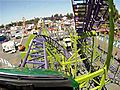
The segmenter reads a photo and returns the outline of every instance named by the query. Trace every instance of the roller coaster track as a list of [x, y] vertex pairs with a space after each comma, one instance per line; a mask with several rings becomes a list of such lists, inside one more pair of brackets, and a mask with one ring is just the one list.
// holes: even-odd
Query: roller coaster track
[[81, 34], [85, 31], [89, 31], [93, 30], [93, 26], [96, 25], [97, 27], [99, 26], [101, 22], [105, 22], [104, 19], [107, 14], [108, 16], [108, 3], [105, 3], [108, 1], [102, 0], [72, 0], [73, 9], [75, 17], [75, 23], [76, 31], [78, 34], [79, 35], [83, 35]]
[[[86, 37], [75, 40], [81, 43], [76, 43], [78, 47], [79, 48], [75, 49], [75, 54], [72, 56], [71, 57], [65, 48], [63, 47], [55, 40], [50, 37], [43, 35], [41, 35], [42, 29], [41, 30], [40, 34], [34, 37], [31, 41], [28, 48], [28, 51], [27, 51], [22, 63], [20, 67], [22, 68], [26, 66], [31, 65], [30, 67], [37, 68], [41, 69], [50, 69], [49, 67], [51, 62], [48, 59], [48, 57], [52, 59], [50, 60], [54, 60], [53, 57], [53, 56], [58, 55], [64, 60], [59, 60], [59, 62], [62, 67], [63, 72], [66, 73], [66, 67], [68, 67], [68, 72], [70, 72], [70, 70], [74, 72], [75, 71], [73, 78], [79, 83], [81, 89], [83, 90], [84, 88], [87, 90], [104, 90], [104, 88], [103, 88], [106, 83], [106, 81], [105, 81], [108, 74], [108, 69], [110, 68], [112, 72], [116, 71], [116, 69], [114, 69], [114, 66], [110, 66], [110, 62], [111, 60], [113, 47], [114, 35], [114, 29], [113, 16], [114, 12], [113, 7], [113, 1], [111, 0], [72, 0], [72, 4], [73, 8], [75, 23], [75, 28], [78, 35], [79, 36], [84, 37], [84, 35], [93, 30], [97, 30], [99, 27], [99, 25], [106, 22], [108, 18], [105, 18], [109, 15], [110, 33], [109, 38], [108, 48], [106, 61], [102, 61], [105, 62], [102, 64], [104, 64], [102, 68], [95, 70], [94, 65], [93, 67], [94, 60], [93, 55], [95, 50], [94, 49], [94, 37], [90, 36], [93, 38], [91, 40], [93, 43], [89, 49], [90, 52], [89, 53], [91, 58], [86, 58], [88, 57], [84, 48], [86, 48], [87, 45], [81, 45], [85, 42], [84, 41], [86, 42]], [[80, 75], [76, 75], [77, 69], [77, 65], [80, 64], [77, 57], [77, 53], [81, 54], [79, 56], [80, 61], [85, 65], [83, 66], [87, 69], [87, 73]], [[54, 65], [56, 65], [57, 60], [56, 62], [51, 63]], [[95, 26], [98, 28], [93, 28]], [[109, 14], [108, 13], [108, 8], [109, 10]], [[55, 54], [54, 52], [55, 50], [56, 52]], [[37, 80], [36, 78], [32, 78]], [[53, 68], [55, 67], [53, 66], [52, 66]], [[7, 78], [9, 76], [8, 74]], [[47, 51], [49, 50], [50, 52]], [[59, 59], [61, 58], [56, 58]], [[109, 5], [109, 9], [108, 7]], [[53, 49], [53, 53], [52, 52]], [[80, 49], [80, 53], [79, 51]]]
[[[94, 26], [98, 27], [96, 29], [96, 30], [98, 29], [100, 24], [103, 23], [105, 23], [106, 20], [105, 19], [108, 15], [108, 1], [102, 0], [72, 0], [73, 11], [74, 13], [75, 25], [76, 31], [78, 34], [78, 36], [83, 36], [88, 33], [86, 32], [92, 32], [90, 31], [95, 30], [95, 28], [93, 29]], [[48, 43], [55, 47], [57, 50], [57, 51], [61, 53], [62, 50], [62, 53], [68, 60], [69, 56], [66, 50], [61, 46], [56, 41], [51, 38], [47, 36], [41, 35], [37, 35], [31, 42], [28, 51], [24, 59], [22, 65], [21, 63], [21, 67], [23, 67], [28, 63], [34, 64], [38, 64], [39, 65], [35, 68], [43, 68], [48, 69], [49, 63], [48, 65], [49, 61], [47, 59], [46, 48], [46, 44], [44, 43]], [[112, 53], [112, 51], [110, 51], [108, 54], [107, 59], [105, 63], [105, 66], [97, 71], [96, 71], [92, 65], [92, 60], [90, 61], [89, 59], [83, 60], [83, 62], [86, 68], [89, 73], [84, 76], [85, 77], [79, 76], [75, 77], [75, 80], [80, 83], [81, 88], [85, 88], [83, 87], [94, 89], [92, 90], [101, 89], [105, 89], [101, 87], [103, 87], [105, 83], [105, 78], [107, 74], [107, 73], [104, 72], [109, 70], [108, 69], [110, 62], [110, 53]], [[86, 58], [88, 56], [84, 53], [83, 52], [82, 45], [79, 43], [77, 46], [79, 47], [77, 48], [81, 50], [79, 54], [81, 54], [80, 57], [82, 59]], [[85, 38], [79, 38], [78, 41], [82, 43], [83, 43], [84, 39]], [[85, 85], [86, 81], [91, 83], [89, 83], [89, 87], [86, 87]], [[92, 50], [93, 52], [91, 52], [91, 58], [94, 56], [92, 56], [94, 51], [95, 50]], [[109, 46], [109, 50], [112, 50], [112, 46]], [[112, 44], [114, 42], [111, 42], [109, 38], [109, 40]], [[113, 38], [111, 38], [112, 41], [113, 41]], [[110, 27], [114, 28], [112, 26]], [[111, 20], [110, 23], [112, 22]], [[112, 25], [114, 24], [110, 24]], [[92, 47], [94, 47], [93, 45]]]
[[47, 48], [45, 43], [47, 42], [48, 44], [52, 45], [52, 47], [56, 48], [58, 52], [58, 53], [62, 53], [66, 58], [69, 58], [69, 53], [68, 55], [67, 50], [65, 50], [63, 46], [61, 46], [58, 42], [47, 36], [43, 35], [37, 35], [37, 36], [32, 39], [34, 40], [31, 40], [31, 42], [29, 46], [28, 50], [22, 64], [21, 63], [21, 67], [22, 67], [26, 66], [24, 65], [28, 63], [29, 64], [37, 64], [39, 65], [35, 68], [43, 68], [47, 69], [48, 68], [48, 64], [47, 57], [46, 48]]
[[[79, 36], [84, 36], [85, 34], [83, 33], [89, 32], [93, 30], [94, 30], [93, 27], [95, 24], [97, 28], [100, 24], [101, 23], [105, 22], [104, 19], [105, 17], [108, 13], [108, 2], [107, 2], [104, 0], [72, 0], [73, 9], [75, 22], [76, 32], [77, 32]], [[81, 42], [85, 41], [87, 40], [81, 39], [78, 40]], [[78, 44], [78, 48], [82, 48], [80, 44]]]
[[[102, 78], [99, 76], [100, 74], [96, 77], [95, 74], [96, 73], [100, 71], [102, 71], [102, 69], [103, 69], [107, 71], [108, 71], [110, 64], [110, 60], [112, 55], [111, 55], [113, 47], [112, 44], [114, 39], [111, 37], [114, 37], [114, 33], [113, 32], [115, 31], [112, 31], [114, 28], [112, 18], [113, 18], [113, 11], [112, 0], [72, 0], [73, 11], [74, 13], [75, 25], [76, 31], [78, 34], [78, 36], [80, 36], [84, 37], [85, 34], [87, 34], [87, 32], [91, 32], [93, 30], [98, 30], [100, 24], [103, 24], [108, 21], [104, 19], [109, 19], [105, 17], [109, 17], [108, 16], [110, 17], [109, 21], [110, 25], [110, 31], [111, 35], [109, 35], [110, 39], [109, 37], [109, 44], [108, 49], [107, 60], [105, 62], [105, 66], [101, 69], [97, 71], [95, 71], [93, 66], [92, 65], [93, 61], [94, 47], [94, 43], [93, 43], [92, 48], [91, 56], [91, 60], [84, 60], [83, 62], [85, 65], [86, 69], [90, 72], [92, 72], [86, 76], [87, 78], [86, 79], [89, 79], [89, 81], [91, 77], [88, 76], [91, 76], [93, 74], [94, 79], [93, 77], [92, 79], [96, 80], [94, 81], [96, 82], [92, 84], [94, 85], [92, 89], [94, 90], [99, 89], [104, 89], [102, 88], [104, 84], [103, 84], [105, 81], [105, 77], [103, 76], [107, 76], [107, 72], [105, 75], [105, 72], [101, 72], [103, 73]], [[82, 44], [79, 43], [77, 46], [79, 47], [77, 48], [82, 50], [78, 53], [83, 55], [80, 56], [82, 57], [80, 58], [84, 58], [87, 57], [86, 53], [82, 51], [85, 50], [81, 48], [83, 48]], [[85, 86], [84, 85], [82, 86], [83, 83], [85, 83], [85, 81], [82, 83], [82, 80], [86, 80], [82, 78], [80, 78], [82, 79], [78, 78], [78, 82], [81, 83], [81, 87]], [[85, 38], [81, 38], [77, 40], [82, 43], [86, 42], [86, 38], [84, 39]], [[112, 10], [108, 13], [108, 9]], [[94, 37], [93, 37], [92, 41], [92, 42], [94, 42]], [[95, 26], [98, 28], [93, 28]]]

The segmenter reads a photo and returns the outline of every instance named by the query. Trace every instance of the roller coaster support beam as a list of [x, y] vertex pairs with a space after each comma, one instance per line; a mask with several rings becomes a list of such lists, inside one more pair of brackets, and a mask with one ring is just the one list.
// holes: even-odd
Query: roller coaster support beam
[[113, 45], [114, 39], [114, 15], [113, 17], [114, 13], [114, 9], [113, 0], [109, 0], [109, 21], [110, 25], [109, 38], [109, 43], [108, 52], [107, 59], [105, 63], [106, 66], [107, 64], [107, 71], [108, 71], [110, 63], [110, 60], [112, 56]]
[[106, 60], [104, 68], [105, 68], [105, 75], [103, 75], [101, 80], [100, 85], [101, 86], [99, 90], [102, 90], [100, 89], [104, 86], [105, 82], [105, 79], [107, 75], [110, 64], [110, 62], [112, 55], [113, 48], [114, 36], [114, 15], [113, 17], [114, 13], [114, 9], [113, 0], [109, 0], [109, 22], [110, 26], [109, 37], [109, 44], [108, 49], [107, 60]]

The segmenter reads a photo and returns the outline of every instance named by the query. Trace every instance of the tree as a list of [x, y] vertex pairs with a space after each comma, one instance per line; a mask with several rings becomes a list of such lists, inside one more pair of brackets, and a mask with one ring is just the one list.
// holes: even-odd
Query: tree
[[64, 16], [61, 14], [58, 16], [61, 18]]
[[55, 14], [54, 17], [55, 20], [58, 20], [59, 19], [59, 15], [57, 14]]
[[0, 28], [4, 28], [4, 27], [3, 23], [0, 27]]
[[56, 14], [53, 16], [57, 18], [57, 17], [60, 15]]
[[52, 14], [51, 18], [52, 22], [54, 20], [54, 16]]
[[73, 14], [71, 13], [67, 13], [66, 17], [69, 19], [72, 19], [73, 18]]
[[74, 18], [73, 17], [73, 13], [70, 13], [70, 19]]
[[69, 20], [70, 18], [70, 16], [68, 12], [66, 16]]
[[20, 21], [18, 22], [18, 26], [22, 26], [22, 23], [24, 22]]
[[11, 22], [11, 25], [14, 26], [16, 25], [16, 22]]
[[37, 24], [39, 20], [39, 18], [35, 18], [34, 21], [35, 28], [37, 31]]

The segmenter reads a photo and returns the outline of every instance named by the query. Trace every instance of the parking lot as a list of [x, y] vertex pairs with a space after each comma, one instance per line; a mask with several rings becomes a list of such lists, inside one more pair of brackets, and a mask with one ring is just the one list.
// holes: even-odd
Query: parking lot
[[[2, 44], [0, 44], [0, 58], [2, 58], [6, 60], [13, 65], [18, 66], [20, 62], [21, 57], [20, 56], [20, 52], [18, 50], [14, 53], [5, 52], [7, 53], [3, 52], [2, 48]], [[28, 37], [24, 37], [22, 44], [23, 45], [25, 45], [26, 41], [27, 41]], [[16, 39], [12, 38], [13, 41], [14, 39], [14, 41], [19, 43], [20, 41], [20, 39]], [[4, 64], [0, 64], [0, 67], [3, 67]], [[6, 67], [7, 67], [7, 66], [6, 65]]]

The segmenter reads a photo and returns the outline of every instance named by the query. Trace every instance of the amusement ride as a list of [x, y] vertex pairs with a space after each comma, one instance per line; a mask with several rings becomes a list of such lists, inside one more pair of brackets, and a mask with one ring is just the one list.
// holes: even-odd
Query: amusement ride
[[[55, 87], [59, 89], [59, 87], [65, 87], [74, 90], [106, 90], [106, 86], [105, 85], [111, 82], [115, 81], [119, 83], [120, 81], [120, 72], [119, 65], [120, 67], [120, 62], [112, 53], [114, 49], [113, 47], [114, 39], [114, 9], [115, 9], [114, 5], [113, 0], [71, 0], [72, 5], [73, 9], [74, 18], [75, 26], [75, 32], [62, 32], [50, 33], [47, 29], [44, 23], [44, 20], [42, 20], [41, 25], [39, 29], [39, 33], [35, 35], [30, 35], [25, 46], [25, 51], [21, 52], [21, 62], [19, 66], [20, 67], [16, 67], [8, 69], [0, 69], [0, 84], [2, 87], [6, 87], [6, 85], [11, 89], [16, 89], [20, 90], [24, 88], [29, 88], [31, 89], [43, 87]], [[73, 45], [69, 48], [72, 48], [69, 50], [63, 45], [61, 44], [62, 40], [67, 37], [69, 37]], [[104, 27], [109, 30], [107, 35], [105, 32], [104, 34], [100, 33], [99, 30], [100, 25], [104, 25], [108, 22], [109, 26]], [[102, 37], [103, 44], [100, 45]]]

